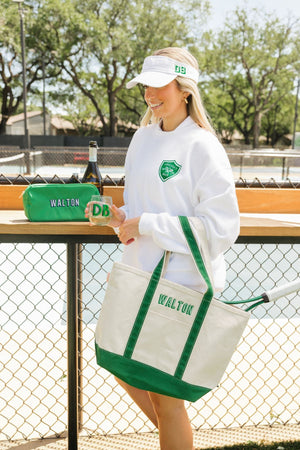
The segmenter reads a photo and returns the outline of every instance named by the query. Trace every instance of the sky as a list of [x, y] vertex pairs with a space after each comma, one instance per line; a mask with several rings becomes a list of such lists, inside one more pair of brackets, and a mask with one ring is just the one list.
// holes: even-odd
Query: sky
[[[274, 12], [281, 17], [287, 17], [288, 13], [292, 13], [292, 16], [297, 16], [300, 20], [300, 0], [248, 0], [247, 4], [250, 8], [254, 7], [257, 8], [262, 8], [268, 12]], [[227, 12], [234, 10], [238, 6], [242, 6], [245, 4], [244, 0], [210, 0], [211, 8], [211, 16], [209, 22], [213, 27], [220, 27], [224, 21]]]

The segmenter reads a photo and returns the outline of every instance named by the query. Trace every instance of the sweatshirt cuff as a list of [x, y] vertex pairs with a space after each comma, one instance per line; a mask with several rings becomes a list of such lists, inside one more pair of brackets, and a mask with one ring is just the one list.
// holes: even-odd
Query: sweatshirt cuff
[[151, 235], [152, 233], [153, 228], [153, 224], [157, 215], [153, 213], [142, 213], [139, 223], [139, 233], [142, 235]]
[[118, 208], [121, 209], [125, 214], [125, 219], [124, 220], [128, 219], [127, 218], [128, 213], [127, 215], [127, 209], [125, 205], [122, 206]]

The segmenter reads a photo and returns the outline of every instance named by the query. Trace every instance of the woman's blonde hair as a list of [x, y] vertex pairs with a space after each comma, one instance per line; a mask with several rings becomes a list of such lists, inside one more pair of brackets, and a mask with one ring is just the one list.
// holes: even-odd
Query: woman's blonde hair
[[[187, 107], [188, 113], [195, 122], [201, 127], [215, 134], [215, 132], [208, 116], [202, 102], [199, 90], [194, 80], [178, 76], [176, 79], [179, 89], [190, 94], [187, 99], [188, 101]], [[196, 58], [184, 49], [176, 47], [170, 47], [161, 49], [154, 52], [153, 55], [166, 56], [175, 60], [186, 63], [199, 70], [199, 67]], [[147, 126], [150, 122], [154, 123], [160, 120], [153, 116], [149, 106], [141, 121], [141, 126]]]

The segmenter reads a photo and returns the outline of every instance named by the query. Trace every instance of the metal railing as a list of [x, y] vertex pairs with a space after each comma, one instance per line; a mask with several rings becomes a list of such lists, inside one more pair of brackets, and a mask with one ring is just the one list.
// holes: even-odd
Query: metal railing
[[267, 166], [272, 165], [278, 160], [282, 168], [281, 175], [282, 181], [290, 176], [289, 175], [290, 167], [296, 164], [298, 168], [300, 164], [300, 150], [285, 149], [287, 150], [270, 149], [266, 149], [240, 150], [236, 150], [228, 149], [227, 154], [232, 165], [239, 165], [239, 176], [243, 178], [243, 172], [246, 164], [245, 163], [247, 160], [250, 165], [262, 165], [266, 164]]

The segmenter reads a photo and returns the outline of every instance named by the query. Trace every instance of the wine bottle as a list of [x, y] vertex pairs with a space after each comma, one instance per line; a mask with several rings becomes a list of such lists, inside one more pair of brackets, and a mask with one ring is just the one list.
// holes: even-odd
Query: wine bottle
[[90, 183], [95, 185], [99, 191], [100, 194], [103, 195], [103, 190], [101, 173], [97, 164], [97, 152], [98, 148], [97, 143], [96, 141], [90, 141], [89, 144], [89, 161], [87, 167], [85, 171], [82, 179], [82, 183]]

